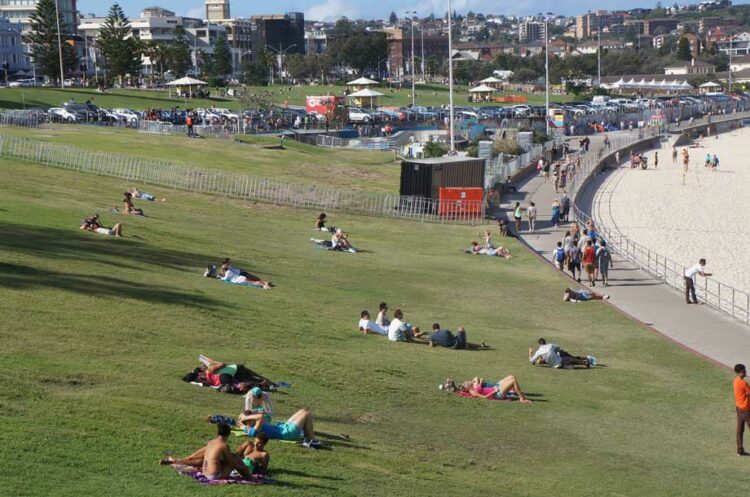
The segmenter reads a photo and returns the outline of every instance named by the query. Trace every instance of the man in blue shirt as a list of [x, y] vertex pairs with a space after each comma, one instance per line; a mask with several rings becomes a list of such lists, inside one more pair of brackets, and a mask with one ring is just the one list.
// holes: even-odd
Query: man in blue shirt
[[431, 347], [438, 346], [457, 349], [472, 349], [487, 348], [487, 345], [483, 342], [480, 344], [476, 344], [467, 342], [467, 336], [464, 327], [460, 326], [455, 336], [450, 330], [441, 329], [439, 322], [432, 325], [432, 332], [429, 337], [429, 344]]

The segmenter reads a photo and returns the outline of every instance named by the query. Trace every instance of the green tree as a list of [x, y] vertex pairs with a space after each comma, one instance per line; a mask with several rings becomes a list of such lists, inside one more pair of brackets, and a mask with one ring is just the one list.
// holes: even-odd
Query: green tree
[[175, 29], [175, 36], [174, 40], [170, 46], [168, 61], [168, 68], [179, 76], [185, 76], [192, 66], [191, 53], [191, 48], [187, 38], [187, 34], [184, 28], [179, 24]]
[[272, 61], [264, 49], [260, 49], [255, 55], [255, 60], [243, 63], [241, 70], [241, 82], [248, 85], [257, 86], [267, 86], [269, 81], [269, 68]]
[[328, 49], [332, 59], [361, 73], [366, 73], [368, 69], [376, 72], [379, 62], [387, 58], [388, 48], [386, 36], [383, 32], [370, 31], [354, 26], [346, 19], [342, 18], [334, 25], [335, 37]]
[[211, 76], [222, 79], [233, 72], [231, 51], [225, 36], [219, 35], [215, 44], [211, 59], [210, 70], [208, 71]]
[[[40, 0], [30, 18], [31, 29], [28, 35], [24, 37], [24, 41], [31, 48], [31, 56], [38, 71], [54, 81], [59, 81], [60, 75], [60, 64], [57, 26], [58, 22], [56, 11], [55, 0]], [[74, 70], [77, 65], [77, 58], [73, 46], [66, 42], [65, 33], [61, 33], [62, 37], [63, 71], [68, 72]], [[60, 16], [60, 27], [65, 26]]]
[[395, 12], [393, 10], [390, 14], [389, 19], [389, 24], [392, 25], [396, 25], [397, 21], [398, 23], [398, 18]]
[[676, 55], [677, 59], [684, 61], [691, 60], [692, 56], [690, 48], [689, 41], [686, 37], [682, 36], [679, 40], [677, 44], [677, 48]]
[[126, 75], [134, 75], [140, 71], [142, 47], [138, 39], [132, 36], [132, 28], [121, 7], [116, 3], [111, 6], [107, 17], [97, 38], [106, 66], [111, 76], [118, 78], [121, 85]]
[[424, 145], [423, 152], [425, 158], [440, 157], [444, 156], [447, 152], [447, 150], [444, 146], [437, 142], [429, 141]]
[[143, 55], [149, 58], [152, 74], [158, 75], [159, 78], [163, 78], [165, 65], [167, 66], [170, 54], [170, 46], [162, 41], [148, 40], [143, 43]]

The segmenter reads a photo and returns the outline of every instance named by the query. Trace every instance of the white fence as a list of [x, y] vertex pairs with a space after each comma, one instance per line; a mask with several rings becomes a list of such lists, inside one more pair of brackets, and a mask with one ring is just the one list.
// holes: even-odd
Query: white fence
[[[661, 280], [674, 289], [681, 292], [685, 289], [684, 274], [686, 267], [624, 236], [619, 230], [605, 226], [594, 219], [598, 232], [612, 250], [632, 264]], [[750, 293], [740, 290], [709, 277], [696, 286], [696, 292], [700, 300], [709, 306], [722, 312], [743, 323], [750, 324]], [[599, 170], [605, 159], [611, 159], [614, 153], [601, 150], [598, 154], [592, 154], [584, 160], [581, 169], [577, 171], [570, 185], [570, 191], [573, 204], [571, 209], [576, 220], [584, 225], [591, 217], [580, 209], [575, 203], [577, 194], [592, 173]], [[619, 138], [613, 145], [611, 150], [623, 149], [645, 138], [641, 133]], [[749, 113], [737, 113], [712, 117], [710, 121], [712, 123], [740, 120], [747, 117]], [[706, 118], [694, 121], [693, 125], [697, 126], [707, 124]], [[626, 159], [626, 155], [622, 153], [621, 161]]]
[[287, 182], [272, 179], [190, 167], [180, 164], [111, 153], [90, 151], [70, 146], [9, 136], [0, 136], [0, 157], [25, 161], [82, 172], [125, 179], [130, 183], [144, 183], [199, 193], [212, 194], [302, 208], [324, 210], [340, 210], [360, 214], [407, 219], [424, 222], [459, 223], [475, 224], [484, 220], [484, 202], [476, 201], [440, 205], [439, 201], [425, 198], [363, 192]]

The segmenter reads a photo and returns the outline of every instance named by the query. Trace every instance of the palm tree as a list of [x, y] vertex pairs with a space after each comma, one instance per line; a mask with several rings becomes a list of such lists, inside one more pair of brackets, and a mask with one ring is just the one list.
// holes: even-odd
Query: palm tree
[[164, 67], [167, 63], [169, 56], [169, 46], [163, 42], [152, 40], [147, 40], [143, 42], [144, 46], [144, 54], [149, 58], [150, 62], [152, 79], [154, 75], [154, 66], [158, 67], [159, 80], [163, 80], [164, 71]]

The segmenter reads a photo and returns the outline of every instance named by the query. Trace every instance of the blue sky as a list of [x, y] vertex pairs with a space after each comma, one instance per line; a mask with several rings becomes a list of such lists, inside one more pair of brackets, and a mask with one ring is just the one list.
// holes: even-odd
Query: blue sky
[[[232, 17], [248, 17], [255, 14], [279, 13], [289, 11], [304, 11], [307, 19], [320, 20], [334, 20], [343, 15], [352, 18], [386, 18], [393, 10], [401, 17], [406, 10], [415, 10], [421, 15], [428, 15], [432, 13], [439, 15], [447, 10], [447, 0], [412, 0], [408, 2], [401, 0], [384, 0], [377, 2], [357, 0], [278, 0], [266, 8], [251, 0], [232, 0], [231, 5]], [[611, 0], [606, 2], [590, 0], [519, 0], [504, 2], [493, 0], [452, 0], [452, 7], [463, 14], [469, 10], [485, 13], [500, 13], [508, 15], [529, 15], [541, 12], [551, 12], [564, 15], [574, 15], [601, 8], [612, 9], [643, 7], [652, 7], [657, 2], [648, 0], [641, 3], [631, 0]], [[177, 14], [195, 17], [202, 17], [204, 0], [120, 0], [119, 2], [128, 16], [137, 16], [144, 7], [156, 5], [175, 11]], [[78, 9], [85, 15], [92, 13], [103, 16], [111, 3], [110, 0], [78, 0]], [[662, 0], [665, 5], [672, 5], [675, 0]], [[679, 4], [688, 3], [684, 0], [679, 0]], [[691, 4], [700, 0], [690, 0]]]

